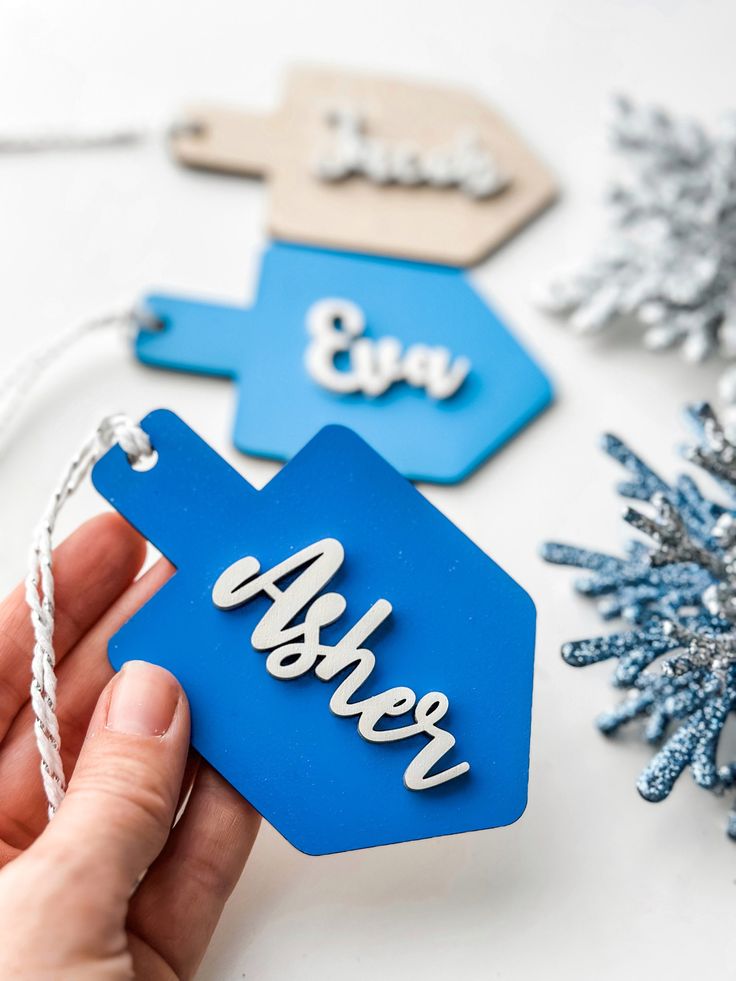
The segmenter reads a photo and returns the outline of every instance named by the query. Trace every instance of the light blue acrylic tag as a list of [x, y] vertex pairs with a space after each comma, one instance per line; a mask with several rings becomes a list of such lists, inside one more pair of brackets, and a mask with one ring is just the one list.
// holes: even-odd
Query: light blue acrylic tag
[[[255, 305], [249, 308], [211, 304], [167, 296], [151, 296], [145, 301], [163, 329], [140, 331], [135, 348], [141, 361], [158, 367], [233, 377], [238, 387], [238, 403], [233, 440], [243, 452], [278, 459], [290, 459], [320, 427], [333, 423], [347, 425], [364, 438], [407, 478], [452, 483], [465, 477], [547, 406], [553, 394], [548, 379], [458, 269], [274, 243], [264, 255]], [[349, 345], [345, 339], [346, 326], [355, 331]]]
[[182, 682], [191, 703], [194, 745], [292, 844], [313, 855], [506, 825], [519, 818], [526, 804], [535, 616], [528, 594], [358, 436], [339, 425], [324, 428], [259, 492], [172, 413], [158, 410], [142, 420], [158, 459], [146, 473], [133, 469], [117, 445], [94, 468], [93, 481], [105, 498], [176, 565], [176, 575], [110, 640], [109, 653], [114, 667], [141, 657], [169, 668]]

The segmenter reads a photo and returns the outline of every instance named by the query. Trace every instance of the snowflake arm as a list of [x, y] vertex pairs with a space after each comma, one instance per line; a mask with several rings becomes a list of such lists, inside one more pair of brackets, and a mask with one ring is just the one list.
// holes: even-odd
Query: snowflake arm
[[[566, 317], [573, 328], [582, 333], [595, 333], [630, 318], [642, 327], [644, 347], [654, 351], [679, 346], [686, 360], [697, 362], [717, 353], [729, 359], [736, 354], [736, 116], [730, 116], [711, 132], [689, 120], [676, 117], [657, 108], [637, 105], [623, 97], [612, 102], [609, 135], [610, 146], [621, 164], [622, 175], [606, 189], [605, 199], [610, 229], [591, 258], [553, 277], [540, 291], [539, 302], [547, 311]], [[736, 367], [725, 372], [720, 383], [721, 395], [729, 405], [736, 405]]]
[[[620, 439], [606, 435], [603, 448], [628, 471], [628, 478], [617, 487], [621, 495], [639, 502], [624, 513], [626, 524], [645, 537], [629, 540], [624, 558], [554, 542], [543, 545], [542, 556], [549, 562], [586, 570], [574, 583], [579, 594], [595, 599], [602, 619], [622, 618], [630, 626], [616, 633], [565, 643], [561, 654], [568, 664], [581, 667], [609, 660], [615, 661], [612, 684], [626, 693], [622, 701], [597, 719], [598, 728], [608, 736], [637, 721], [642, 725], [645, 741], [661, 746], [637, 781], [638, 790], [647, 801], [665, 800], [680, 775], [688, 768], [698, 786], [720, 792], [736, 783], [736, 762], [718, 763], [717, 756], [722, 730], [736, 708], [736, 511], [702, 493], [692, 477], [683, 474], [672, 484], [666, 483]], [[685, 457], [715, 479], [731, 500], [736, 498], [736, 446], [729, 441], [709, 405], [688, 408], [688, 417], [695, 427], [697, 443], [686, 450]], [[736, 839], [736, 811], [729, 818], [728, 833]]]

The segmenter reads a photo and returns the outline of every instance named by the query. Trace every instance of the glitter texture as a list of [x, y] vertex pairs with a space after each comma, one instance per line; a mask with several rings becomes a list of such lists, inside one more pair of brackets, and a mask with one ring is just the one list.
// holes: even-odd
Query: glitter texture
[[[578, 267], [554, 277], [541, 289], [537, 300], [545, 310], [567, 316], [572, 327], [588, 334], [631, 317], [642, 326], [644, 346], [656, 351], [679, 345], [685, 359], [697, 362], [717, 353], [727, 358], [736, 357], [736, 114], [730, 114], [711, 134], [695, 122], [673, 116], [657, 108], [635, 105], [625, 97], [613, 101], [609, 133], [612, 147], [622, 164], [625, 177], [608, 187], [606, 199], [611, 228], [599, 249]], [[736, 367], [723, 373], [718, 391], [728, 406], [736, 406]]]
[[[645, 510], [628, 506], [623, 519], [646, 538], [630, 540], [622, 558], [558, 543], [545, 543], [541, 553], [548, 562], [586, 569], [588, 574], [574, 582], [577, 592], [595, 599], [603, 620], [622, 619], [628, 624], [621, 632], [565, 643], [561, 653], [566, 663], [578, 667], [610, 660], [615, 662], [612, 684], [627, 693], [620, 703], [597, 719], [599, 730], [610, 736], [625, 724], [640, 720], [645, 740], [660, 747], [638, 779], [637, 788], [646, 801], [662, 801], [687, 767], [698, 786], [720, 793], [736, 784], [736, 762], [717, 762], [720, 735], [736, 705], [736, 445], [729, 440], [709, 404], [691, 406], [686, 413], [696, 432], [695, 444], [683, 448], [683, 456], [716, 481], [723, 504], [705, 495], [691, 476], [683, 473], [669, 485], [617, 437], [606, 435], [602, 447], [628, 471], [627, 479], [617, 486], [621, 496], [648, 504]], [[729, 816], [728, 834], [736, 840], [736, 809]]]

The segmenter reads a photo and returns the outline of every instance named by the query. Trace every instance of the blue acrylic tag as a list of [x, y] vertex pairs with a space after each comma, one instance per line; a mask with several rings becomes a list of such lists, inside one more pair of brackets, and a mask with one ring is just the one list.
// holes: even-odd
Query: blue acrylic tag
[[[351, 426], [407, 478], [452, 483], [465, 477], [548, 405], [553, 394], [548, 379], [477, 293], [461, 270], [392, 259], [357, 255], [276, 243], [265, 252], [255, 306], [248, 308], [201, 303], [176, 297], [152, 296], [145, 302], [165, 326], [160, 332], [140, 331], [136, 345], [137, 356], [145, 363], [166, 368], [232, 377], [238, 385], [238, 405], [233, 437], [236, 447], [245, 452], [276, 459], [290, 459], [320, 427], [333, 423]], [[469, 359], [470, 371], [453, 396], [437, 399], [424, 389], [399, 380], [380, 395], [335, 392], [317, 383], [305, 366], [308, 315], [315, 305], [328, 297], [347, 300], [359, 309], [365, 321], [364, 340], [395, 338], [405, 351], [415, 345], [446, 348], [453, 358]], [[336, 356], [335, 370], [346, 372], [346, 354]]]
[[[177, 566], [176, 575], [110, 640], [109, 655], [116, 670], [128, 659], [144, 658], [171, 669], [182, 682], [192, 706], [192, 743], [291, 843], [309, 854], [320, 854], [511, 824], [521, 815], [526, 804], [535, 616], [530, 596], [359, 437], [341, 426], [323, 428], [262, 490], [257, 491], [175, 415], [161, 409], [142, 420], [159, 458], [147, 473], [132, 469], [120, 447], [113, 447], [94, 467], [93, 480], [101, 494]], [[308, 561], [247, 596], [250, 586], [304, 549], [326, 540], [341, 557], [326, 588], [317, 582], [313, 602], [296, 613], [284, 608], [304, 570], [316, 575], [319, 563]], [[339, 715], [339, 689], [358, 665], [371, 669]], [[395, 687], [405, 692], [391, 695], [396, 711], [376, 716], [376, 696]], [[352, 656], [327, 680], [324, 669], [352, 644]], [[383, 741], [382, 731], [414, 725], [418, 730], [398, 740]], [[321, 646], [319, 660], [305, 664], [308, 635]], [[433, 775], [462, 768], [470, 769], [432, 787]], [[375, 622], [370, 629], [356, 629], [370, 610]], [[288, 643], [274, 649], [274, 627]], [[425, 765], [434, 748], [442, 753], [429, 767]], [[435, 728], [418, 724], [433, 715]], [[362, 715], [353, 707], [365, 699]]]

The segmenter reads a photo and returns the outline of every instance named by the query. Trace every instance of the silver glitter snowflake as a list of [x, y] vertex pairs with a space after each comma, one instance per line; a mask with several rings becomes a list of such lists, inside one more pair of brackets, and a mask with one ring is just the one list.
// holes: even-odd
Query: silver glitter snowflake
[[[642, 325], [644, 346], [655, 351], [679, 345], [686, 360], [699, 361], [717, 353], [729, 358], [736, 357], [736, 114], [729, 115], [712, 134], [693, 121], [677, 118], [659, 109], [635, 105], [623, 97], [613, 102], [610, 135], [611, 144], [624, 165], [626, 177], [608, 187], [606, 198], [611, 224], [608, 236], [593, 257], [574, 269], [555, 277], [540, 291], [539, 302], [544, 309], [567, 316], [572, 326], [582, 332], [594, 332], [631, 317]], [[736, 404], [736, 368], [729, 368], [720, 381], [720, 395], [730, 405]]]
[[[566, 643], [561, 650], [566, 663], [577, 667], [615, 659], [613, 685], [627, 693], [620, 703], [597, 719], [599, 730], [610, 736], [625, 724], [640, 720], [645, 740], [660, 747], [638, 779], [637, 788], [646, 801], [661, 801], [669, 795], [677, 779], [688, 767], [698, 786], [720, 793], [736, 785], [736, 761], [717, 761], [719, 743], [724, 727], [736, 709], [736, 444], [730, 441], [708, 403], [703, 403], [686, 410], [697, 434], [696, 443], [683, 449], [684, 456], [720, 484], [725, 504], [703, 494], [690, 474], [681, 474], [672, 485], [663, 480], [617, 437], [605, 435], [602, 447], [628, 470], [628, 478], [617, 487], [623, 497], [647, 503], [646, 513], [635, 507], [626, 508], [624, 521], [647, 537], [631, 539], [622, 558], [558, 543], [546, 543], [541, 552], [547, 561], [587, 569], [589, 574], [575, 582], [576, 591], [595, 600], [604, 620], [620, 618], [628, 622], [626, 629], [608, 635]], [[728, 834], [736, 840], [736, 807], [729, 816]]]

